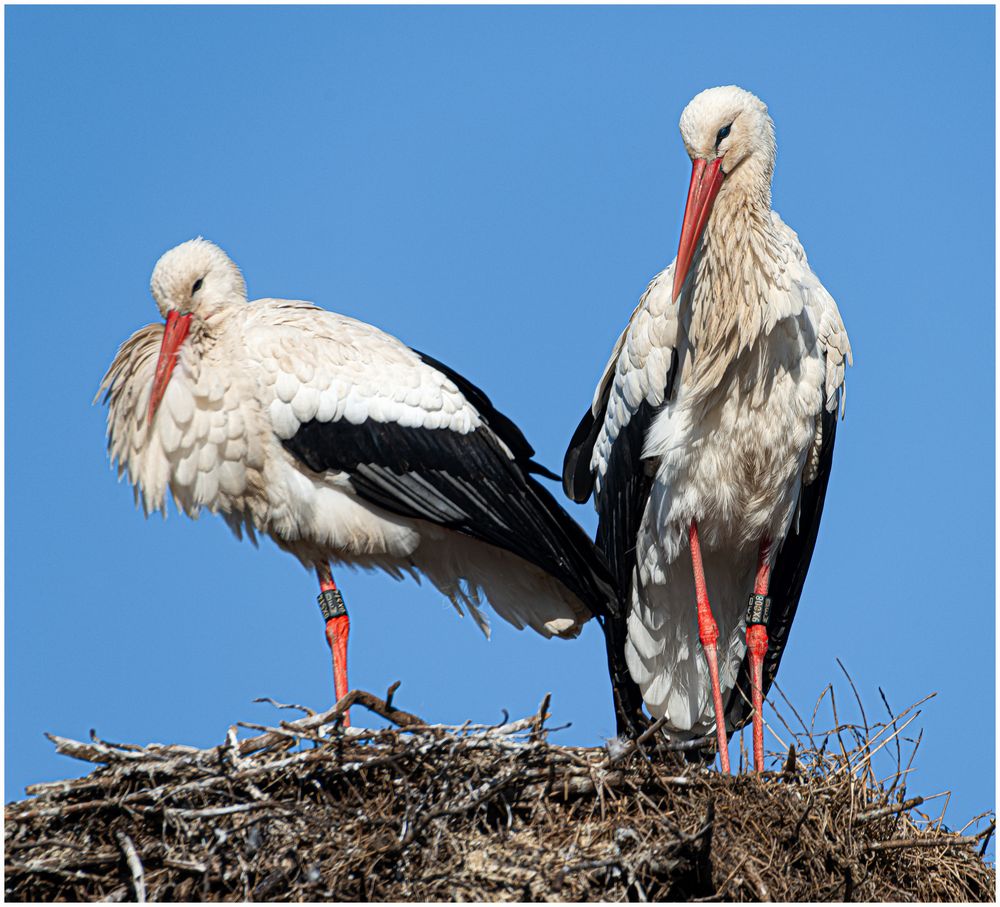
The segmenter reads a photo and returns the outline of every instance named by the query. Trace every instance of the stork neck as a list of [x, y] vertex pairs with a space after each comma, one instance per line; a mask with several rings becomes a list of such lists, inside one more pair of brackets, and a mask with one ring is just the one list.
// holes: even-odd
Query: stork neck
[[745, 161], [726, 177], [724, 185], [717, 198], [710, 218], [706, 226], [706, 236], [709, 241], [715, 239], [715, 244], [742, 236], [741, 230], [753, 231], [749, 238], [761, 237], [771, 233], [771, 201], [770, 182], [773, 168], [750, 159]]
[[732, 191], [719, 198], [705, 229], [701, 245], [701, 260], [699, 264], [699, 284], [702, 266], [709, 265], [707, 276], [717, 289], [725, 291], [729, 304], [756, 301], [758, 276], [772, 277], [777, 260], [777, 239], [771, 216], [769, 191], [748, 193], [743, 188], [734, 186]]
[[191, 342], [203, 352], [213, 347], [235, 313], [245, 308], [245, 303], [224, 302], [217, 305], [207, 311], [202, 312], [200, 317], [193, 319], [191, 333]]
[[692, 366], [688, 379], [706, 392], [720, 385], [727, 370], [743, 350], [753, 345], [764, 326], [769, 291], [777, 282], [780, 258], [778, 237], [771, 217], [769, 184], [745, 178], [735, 181], [719, 194], [696, 254], [696, 278], [690, 291], [688, 333], [692, 354]]

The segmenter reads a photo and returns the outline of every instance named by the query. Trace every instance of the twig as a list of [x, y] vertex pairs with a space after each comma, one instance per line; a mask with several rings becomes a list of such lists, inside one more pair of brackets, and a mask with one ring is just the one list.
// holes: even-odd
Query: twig
[[639, 737], [634, 740], [630, 740], [614, 757], [609, 752], [608, 761], [612, 763], [620, 761], [632, 752], [639, 746], [665, 726], [667, 720], [667, 716], [663, 716], [647, 728]]
[[360, 690], [352, 690], [341, 700], [336, 705], [334, 711], [338, 717], [344, 714], [352, 705], [359, 704], [400, 727], [421, 726], [427, 727], [427, 723], [417, 716], [394, 707], [370, 693]]
[[[936, 696], [937, 692], [932, 692], [922, 698], [899, 714], [893, 721], [884, 725], [871, 739], [868, 743], [872, 743], [888, 730], [894, 727], [900, 720], [923, 704]], [[903, 725], [903, 727], [898, 729], [895, 734], [907, 726]]]
[[[870, 728], [861, 698], [855, 685], [853, 679], [839, 658], [836, 659], [838, 665], [848, 681], [857, 702], [865, 730], [864, 741], [862, 748], [866, 750], [870, 744], [871, 736]], [[870, 759], [867, 764], [870, 772], [871, 770]]]
[[[923, 729], [921, 729], [911, 752], [906, 768], [902, 774], [907, 775], [911, 771], [915, 757], [922, 741]], [[901, 794], [905, 796], [906, 784], [904, 780], [904, 782]]]
[[530, 739], [537, 740], [541, 739], [543, 735], [544, 723], [548, 715], [548, 710], [551, 700], [551, 692], [546, 693], [541, 702], [535, 719], [536, 723], [531, 733]]
[[974, 837], [950, 836], [949, 837], [928, 839], [922, 838], [894, 839], [894, 840], [869, 843], [865, 849], [872, 851], [882, 851], [915, 847], [952, 847], [967, 846], [977, 842]]
[[[785, 719], [780, 709], [777, 708], [772, 697], [767, 697], [764, 702], [770, 706], [772, 712], [779, 720], [788, 732], [794, 742], [800, 744], [798, 735]], [[745, 694], [741, 690], [741, 695], [746, 698]]]
[[9, 809], [8, 819], [15, 819], [20, 820], [34, 818], [45, 818], [68, 815], [75, 813], [93, 811], [101, 809], [118, 809], [122, 807], [119, 801], [106, 799], [100, 800], [91, 800], [80, 803], [24, 810]]
[[818, 712], [823, 700], [828, 692], [832, 691], [832, 684], [828, 684], [826, 686], [817, 699], [811, 718], [811, 725], [810, 734], [811, 738], [815, 731], [815, 723]]
[[[966, 830], [978, 822], [982, 819], [993, 815], [993, 810], [987, 810], [975, 816], [971, 819], [960, 829], [958, 829], [958, 834], [964, 834]], [[987, 828], [979, 832], [976, 836], [977, 838], [988, 832], [989, 826]]]
[[917, 796], [906, 801], [895, 805], [889, 805], [864, 812], [858, 814], [854, 821], [854, 825], [860, 825], [864, 823], [909, 810], [919, 805], [925, 801], [923, 797]]
[[803, 729], [803, 731], [812, 743], [812, 736], [810, 730], [805, 724], [801, 716], [793, 704], [784, 693], [782, 688], [778, 684], [776, 679], [772, 681], [772, 687], [777, 689], [782, 698], [789, 707]]
[[850, 760], [840, 732], [841, 725], [837, 713], [835, 698], [835, 693], [831, 684], [830, 691], [831, 705], [835, 724], [837, 727], [836, 735], [840, 746], [845, 766], [850, 766]]
[[748, 854], [743, 854], [737, 863], [735, 867], [721, 884], [715, 890], [712, 894], [702, 897], [696, 897], [689, 899], [694, 903], [714, 901], [725, 897], [725, 893], [729, 885], [746, 862], [748, 858]]
[[[902, 765], [902, 761], [900, 740], [897, 736], [895, 743], [896, 743], [896, 752], [897, 772], [889, 791], [895, 790], [901, 777]], [[881, 699], [892, 723], [895, 723], [895, 716], [888, 702], [886, 695], [880, 685], [878, 689]]]
[[116, 838], [122, 850], [131, 874], [132, 882], [138, 904], [146, 902], [146, 889], [144, 868], [131, 838], [125, 833], [121, 831], [116, 831]]
[[267, 703], [280, 710], [296, 710], [301, 711], [311, 717], [317, 713], [312, 709], [302, 705], [291, 703], [281, 703], [269, 697], [260, 697], [252, 700], [255, 703]]
[[105, 741], [98, 737], [94, 728], [89, 729], [89, 736], [92, 742], [99, 745], [105, 746], [127, 751], [141, 751], [145, 748], [136, 744], [118, 743], [109, 741]]
[[164, 858], [162, 862], [164, 866], [181, 870], [202, 874], [208, 872], [208, 866], [201, 862], [183, 860], [172, 858]]
[[943, 821], [949, 804], [950, 804], [951, 790], [945, 792], [945, 801], [942, 807], [942, 809], [937, 822], [937, 829], [940, 831], [943, 825]]
[[814, 799], [813, 791], [810, 791], [807, 797], [806, 803], [802, 813], [797, 821], [793, 832], [789, 837], [789, 841], [793, 842], [798, 840], [805, 821], [812, 807]]
[[755, 887], [757, 894], [761, 902], [767, 902], [771, 900], [769, 889], [761, 877], [753, 867], [749, 861], [745, 865], [745, 870], [746, 874]]
[[94, 763], [108, 763], [122, 761], [149, 760], [151, 753], [145, 749], [138, 751], [125, 751], [116, 749], [104, 743], [94, 743], [88, 744], [66, 738], [46, 732], [45, 736], [56, 745], [56, 751], [61, 754], [70, 756], [77, 759]]
[[870, 765], [871, 758], [879, 751], [903, 731], [908, 726], [923, 713], [919, 711], [912, 716], [888, 738], [880, 743], [875, 749], [869, 749], [870, 743], [864, 747], [865, 754], [862, 759], [850, 766], [850, 770], [853, 774], [860, 766]]
[[9, 879], [10, 872], [19, 872], [55, 875], [69, 880], [83, 882], [95, 882], [99, 877], [91, 873], [73, 870], [73, 871], [53, 867], [39, 861], [31, 861], [26, 863], [14, 862], [7, 863], [5, 867]]
[[[766, 718], [762, 718], [763, 727], [764, 726], [778, 743], [782, 751], [787, 751], [790, 745], [787, 743], [780, 737]], [[790, 727], [789, 730], [791, 732]]]
[[266, 801], [233, 805], [229, 806], [199, 809], [182, 809], [169, 807], [164, 810], [166, 814], [173, 817], [196, 818], [215, 817], [269, 807], [274, 808], [282, 812], [287, 812], [287, 808], [281, 804], [271, 801]]
[[983, 842], [979, 852], [979, 857], [983, 858], [997, 826], [995, 818], [990, 824], [988, 828], [975, 837], [983, 836]]

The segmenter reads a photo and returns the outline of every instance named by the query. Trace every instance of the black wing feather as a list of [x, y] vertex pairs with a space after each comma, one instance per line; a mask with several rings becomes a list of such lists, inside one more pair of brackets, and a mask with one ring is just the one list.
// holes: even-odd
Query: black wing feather
[[652, 485], [652, 478], [642, 459], [642, 450], [646, 434], [657, 409], [644, 401], [615, 440], [603, 479], [603, 486], [597, 500], [599, 519], [597, 543], [606, 556], [619, 593], [615, 609], [604, 624], [608, 660], [620, 732], [635, 737], [645, 723], [642, 694], [632, 678], [625, 659], [625, 645], [627, 637], [627, 619], [636, 559], [636, 541]]
[[[531, 474], [531, 448], [513, 422], [495, 410], [482, 392], [450, 370], [445, 371], [489, 423], [465, 435], [446, 429], [407, 428], [395, 423], [369, 420], [357, 425], [343, 420], [305, 423], [283, 446], [314, 472], [336, 471], [346, 473], [359, 496], [397, 515], [426, 520], [512, 552], [556, 577], [594, 613], [602, 616], [614, 594], [603, 558], [588, 537]], [[500, 440], [515, 454], [513, 461], [501, 445]], [[442, 369], [434, 360], [423, 358], [435, 368]]]
[[[644, 441], [657, 409], [644, 400], [612, 444], [600, 494], [595, 498], [599, 518], [597, 545], [604, 552], [619, 594], [602, 626], [604, 630], [608, 664], [614, 697], [618, 733], [635, 738], [646, 723], [641, 692], [631, 677], [625, 658], [628, 606], [636, 557], [636, 540], [652, 484], [652, 477], [641, 458]], [[602, 395], [597, 415], [588, 410], [574, 434], [564, 460], [563, 487], [570, 498], [582, 504], [594, 491], [594, 476], [590, 468], [593, 448], [604, 422], [612, 382], [609, 382]]]
[[[637, 537], [652, 485], [652, 474], [642, 456], [646, 435], [659, 408], [644, 400], [615, 438], [603, 478], [603, 487], [594, 500], [599, 516], [597, 544], [605, 554], [619, 591], [619, 618], [624, 619], [630, 599]], [[587, 411], [574, 433], [564, 459], [563, 484], [565, 494], [578, 503], [584, 503], [594, 491], [595, 478], [590, 466], [594, 445], [604, 424], [613, 381], [611, 377], [602, 391], [598, 412]], [[674, 351], [663, 395], [664, 402], [671, 400], [678, 370], [678, 357]]]
[[612, 444], [601, 491], [596, 498], [599, 521], [597, 533], [597, 545], [605, 554], [613, 576], [621, 593], [617, 617], [625, 620], [636, 560], [636, 542], [646, 505], [652, 486], [652, 476], [642, 459], [642, 450], [647, 432], [657, 410], [644, 400]]
[[[771, 614], [768, 626], [769, 644], [763, 667], [763, 692], [765, 697], [775, 677], [786, 646], [816, 542], [831, 469], [837, 422], [837, 412], [824, 411], [822, 421], [822, 445], [817, 475], [813, 482], [802, 489], [797, 532], [794, 526], [785, 540], [775, 560], [770, 579]], [[752, 711], [749, 657], [745, 656], [739, 670], [738, 677], [727, 707], [727, 722], [738, 728], [750, 721]]]
[[600, 399], [597, 418], [593, 413], [592, 409], [588, 409], [574, 433], [564, 458], [562, 482], [565, 494], [576, 503], [583, 503], [589, 499], [594, 490], [595, 478], [590, 466], [593, 448], [602, 427], [611, 388], [609, 381]]
[[[646, 435], [659, 408], [643, 401], [620, 432], [612, 445], [600, 493], [595, 500], [599, 518], [597, 545], [604, 552], [619, 593], [614, 607], [603, 625], [619, 733], [635, 737], [646, 723], [641, 692], [631, 677], [625, 659], [625, 644], [627, 637], [627, 619], [636, 559], [636, 542], [654, 478], [642, 456]], [[575, 431], [564, 459], [563, 486], [567, 496], [579, 503], [586, 501], [594, 491], [595, 479], [590, 466], [594, 445], [604, 424], [615, 372], [611, 371], [602, 390], [597, 413], [588, 410]], [[674, 350], [663, 397], [666, 402], [671, 399], [678, 371], [678, 356]]]

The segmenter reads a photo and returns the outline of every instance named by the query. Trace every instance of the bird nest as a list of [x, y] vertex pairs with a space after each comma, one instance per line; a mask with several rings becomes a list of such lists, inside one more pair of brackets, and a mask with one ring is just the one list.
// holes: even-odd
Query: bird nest
[[[992, 901], [996, 870], [982, 860], [996, 820], [979, 816], [980, 831], [956, 834], [920, 809], [921, 797], [907, 797], [902, 731], [917, 714], [915, 706], [879, 725], [835, 726], [828, 732], [786, 726], [781, 735], [794, 741], [773, 761], [775, 771], [725, 776], [658, 748], [655, 726], [640, 741], [590, 748], [557, 745], [547, 723], [548, 696], [536, 715], [495, 725], [436, 726], [394, 707], [391, 690], [386, 700], [355, 690], [332, 710], [272, 726], [242, 725], [256, 734], [240, 739], [236, 726], [212, 749], [156, 744], [141, 746], [51, 737], [59, 752], [102, 766], [83, 778], [29, 787], [32, 798], [6, 806], [6, 896], [8, 900], [567, 900], [839, 900]], [[339, 721], [347, 706], [370, 708], [396, 725], [385, 729], [343, 728]], [[880, 781], [876, 765], [888, 757], [890, 776]]]

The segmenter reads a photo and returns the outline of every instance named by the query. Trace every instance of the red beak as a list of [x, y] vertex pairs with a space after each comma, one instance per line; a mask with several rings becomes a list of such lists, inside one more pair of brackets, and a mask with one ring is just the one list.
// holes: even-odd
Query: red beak
[[181, 315], [176, 311], [172, 311], [167, 315], [166, 325], [162, 341], [151, 394], [147, 421], [151, 424], [162, 399], [176, 363], [179, 350], [188, 332], [192, 316], [190, 313]]
[[694, 161], [692, 175], [687, 200], [673, 279], [672, 302], [676, 302], [687, 275], [695, 250], [711, 211], [714, 202], [725, 176], [721, 169], [722, 157], [709, 162], [699, 158]]

